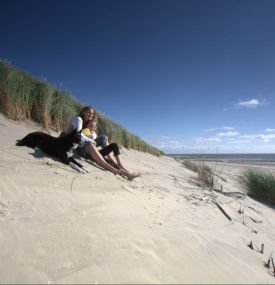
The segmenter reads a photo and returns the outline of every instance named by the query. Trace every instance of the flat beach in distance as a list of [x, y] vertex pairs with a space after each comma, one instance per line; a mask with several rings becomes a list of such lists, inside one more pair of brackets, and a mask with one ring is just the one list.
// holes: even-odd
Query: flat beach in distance
[[[42, 130], [40, 126], [33, 122], [24, 122], [12, 121], [0, 113], [0, 283], [12, 283], [63, 284], [67, 283], [158, 284], [275, 284], [274, 270], [264, 266], [275, 250], [275, 212], [274, 208], [245, 196], [237, 181], [237, 176], [247, 167], [266, 168], [275, 174], [275, 168], [273, 163], [263, 165], [239, 163], [217, 163], [225, 180], [223, 184], [223, 192], [211, 191], [197, 184], [196, 174], [171, 157], [167, 156], [159, 157], [133, 150], [122, 149], [122, 159], [126, 167], [133, 171], [141, 172], [142, 176], [131, 181], [103, 170], [83, 160], [81, 162], [92, 171], [88, 174], [81, 174], [38, 151], [25, 147], [15, 147], [16, 140], [33, 131]], [[221, 206], [228, 216], [227, 218], [217, 205]], [[215, 161], [206, 163], [215, 166]], [[248, 245], [252, 241], [253, 251]], [[262, 244], [265, 248], [261, 254]]]
[[248, 169], [264, 171], [270, 173], [275, 174], [275, 154], [217, 154], [196, 154], [168, 155], [180, 159], [184, 159], [189, 160], [195, 163], [202, 163], [209, 166], [214, 169], [221, 173], [221, 175], [228, 176], [229, 174], [234, 175], [236, 179], [240, 176], [242, 172]]

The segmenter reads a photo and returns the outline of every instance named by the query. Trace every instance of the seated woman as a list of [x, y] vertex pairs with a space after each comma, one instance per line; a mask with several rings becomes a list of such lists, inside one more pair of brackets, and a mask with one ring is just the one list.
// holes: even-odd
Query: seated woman
[[[103, 156], [97, 149], [95, 141], [91, 138], [84, 135], [86, 134], [81, 133], [82, 144], [79, 146], [80, 154], [89, 154], [99, 165], [115, 174], [119, 174], [125, 176], [129, 179], [132, 179], [141, 175], [138, 173], [133, 173], [128, 171], [122, 167], [120, 169], [116, 169], [105, 161]], [[95, 119], [96, 114], [95, 109], [91, 106], [86, 106], [80, 111], [79, 115], [73, 118], [70, 122], [66, 133], [69, 133], [76, 129], [78, 131], [82, 130], [84, 125], [89, 121]], [[104, 156], [108, 154], [113, 150], [114, 146], [110, 147], [102, 153]], [[117, 156], [120, 154], [116, 152]], [[112, 150], [109, 152], [110, 148]]]

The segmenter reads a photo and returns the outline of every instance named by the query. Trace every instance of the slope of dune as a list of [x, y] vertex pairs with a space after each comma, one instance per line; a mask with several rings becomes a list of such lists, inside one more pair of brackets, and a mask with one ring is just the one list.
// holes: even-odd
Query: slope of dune
[[[132, 150], [122, 149], [122, 159], [126, 167], [133, 171], [141, 172], [142, 176], [130, 182], [120, 176], [116, 176], [85, 161], [81, 161], [92, 171], [88, 174], [81, 174], [36, 150], [25, 147], [14, 146], [16, 140], [21, 138], [30, 132], [41, 128], [33, 122], [27, 123], [11, 121], [0, 115], [0, 283], [7, 283], [205, 283], [275, 283], [271, 269], [264, 268], [264, 264], [275, 247], [275, 214], [274, 209], [244, 196], [231, 175], [224, 184], [224, 193], [212, 192], [197, 185], [195, 174], [170, 157], [158, 157]], [[232, 219], [228, 220], [214, 202], [222, 206]], [[247, 245], [252, 239], [255, 250], [250, 249]], [[260, 253], [261, 244], [264, 244], [264, 254]], [[239, 209], [244, 209], [244, 213], [239, 213]]]

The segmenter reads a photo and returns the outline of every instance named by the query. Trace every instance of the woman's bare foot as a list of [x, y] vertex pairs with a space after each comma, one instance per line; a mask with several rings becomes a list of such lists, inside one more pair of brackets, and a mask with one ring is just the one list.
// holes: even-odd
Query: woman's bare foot
[[125, 176], [129, 179], [127, 180], [131, 180], [130, 181], [137, 177], [138, 177], [142, 174], [138, 173], [132, 173], [126, 170], [122, 169], [120, 169], [119, 171], [118, 169], [118, 174]]
[[142, 174], [138, 173], [129, 173], [128, 180], [132, 181], [133, 179], [138, 177]]
[[127, 172], [129, 172], [121, 163], [117, 163], [118, 169], [121, 169]]

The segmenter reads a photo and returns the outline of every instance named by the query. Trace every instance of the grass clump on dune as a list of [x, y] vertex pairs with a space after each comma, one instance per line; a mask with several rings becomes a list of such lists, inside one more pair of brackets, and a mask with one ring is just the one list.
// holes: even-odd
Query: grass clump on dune
[[209, 188], [211, 190], [215, 189], [216, 190], [222, 191], [223, 189], [223, 185], [220, 181], [224, 182], [228, 182], [227, 181], [221, 174], [222, 171], [218, 171], [217, 168], [218, 167], [212, 168], [206, 165], [204, 161], [193, 162], [189, 160], [185, 159], [178, 159], [186, 168], [198, 174], [197, 178], [201, 186], [205, 186]]
[[[43, 81], [39, 80], [24, 72], [16, 69], [6, 62], [0, 60], [0, 110], [11, 119], [18, 120], [26, 120], [33, 119], [39, 122], [45, 128], [53, 128], [57, 130], [64, 130], [68, 124], [68, 120], [77, 115], [84, 106], [65, 91], [57, 88]], [[150, 153], [158, 156], [163, 154], [163, 152], [151, 146], [144, 141], [121, 126], [113, 122], [102, 114], [98, 114], [99, 126], [99, 134], [105, 134], [113, 141], [128, 148], [132, 148], [141, 151]]]
[[51, 127], [61, 131], [67, 124], [69, 119], [73, 116], [78, 113], [82, 106], [81, 104], [61, 90], [59, 90], [45, 82], [40, 81], [26, 73], [15, 69], [8, 64], [0, 60], [0, 107], [2, 112], [6, 114], [10, 118], [16, 120], [26, 120], [33, 119], [39, 122], [43, 127], [47, 128]]
[[214, 177], [215, 175], [212, 169], [213, 168], [211, 168], [203, 163], [203, 161], [199, 163], [195, 163], [190, 161], [191, 160], [185, 160], [185, 158], [182, 162], [183, 165], [190, 170], [196, 172], [198, 175], [198, 179], [203, 185], [208, 187], [213, 188], [214, 184]]
[[191, 160], [185, 160], [185, 158], [182, 162], [183, 165], [188, 169], [197, 173], [199, 169], [198, 170], [198, 165], [196, 163], [189, 161]]
[[240, 177], [239, 178], [239, 182], [241, 186], [246, 192], [247, 195], [251, 196], [264, 201], [274, 204], [275, 202], [275, 178], [272, 174], [264, 172], [259, 170], [254, 170], [250, 169], [245, 171], [244, 171]]

